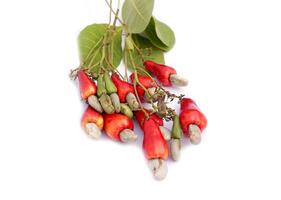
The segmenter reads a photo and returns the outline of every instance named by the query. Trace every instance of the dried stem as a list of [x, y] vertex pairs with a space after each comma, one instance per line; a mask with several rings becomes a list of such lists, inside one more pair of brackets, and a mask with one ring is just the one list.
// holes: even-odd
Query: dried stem
[[69, 76], [71, 80], [75, 80], [77, 77], [77, 72], [81, 69], [81, 65], [75, 69], [71, 70], [70, 69], [70, 73]]

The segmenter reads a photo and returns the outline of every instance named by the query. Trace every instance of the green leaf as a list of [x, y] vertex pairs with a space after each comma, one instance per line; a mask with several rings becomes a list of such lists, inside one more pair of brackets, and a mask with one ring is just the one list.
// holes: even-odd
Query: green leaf
[[[104, 37], [106, 37], [108, 29], [109, 29], [108, 24], [92, 24], [83, 29], [80, 33], [78, 39], [78, 43], [80, 55], [80, 60], [82, 64], [82, 68], [88, 68], [94, 66], [90, 72], [93, 73], [97, 73], [100, 67], [99, 63], [102, 57], [102, 48], [104, 40]], [[120, 64], [122, 57], [122, 49], [121, 45], [122, 37], [122, 28], [117, 26], [117, 29], [113, 31], [113, 40], [109, 42], [108, 48], [111, 48], [106, 51], [108, 57], [109, 52], [113, 53], [107, 58], [111, 58], [111, 62], [115, 68]]]
[[162, 22], [154, 18], [153, 18], [154, 20], [156, 33], [158, 37], [167, 47], [172, 48], [174, 46], [175, 42], [175, 36], [173, 31], [169, 26]]
[[154, 5], [154, 0], [125, 0], [125, 1], [122, 8], [122, 15], [123, 21], [127, 26], [129, 34], [130, 33], [140, 33], [144, 31], [148, 24], [152, 15], [152, 13]]
[[[147, 39], [137, 34], [133, 34], [132, 37], [133, 40], [135, 44], [141, 52], [142, 55], [144, 60], [150, 60], [154, 61], [158, 63], [164, 64], [165, 63], [164, 58], [164, 52], [156, 47]], [[142, 58], [140, 55], [140, 54], [136, 48], [135, 47], [133, 51], [131, 51], [132, 57], [137, 68], [142, 68], [142, 70], [137, 69], [139, 73], [144, 74], [143, 71], [143, 70], [147, 72], [144, 67]], [[129, 56], [128, 54], [127, 56], [127, 65], [129, 70], [132, 71], [133, 71], [133, 65]], [[126, 64], [126, 59], [125, 62]]]
[[83, 63], [83, 67], [89, 67], [90, 62], [95, 63], [94, 61], [90, 61], [92, 60], [94, 55], [96, 55], [97, 59], [94, 59], [95, 61], [101, 58], [101, 53], [100, 48], [102, 44], [104, 35], [105, 35], [108, 26], [105, 24], [92, 24], [83, 29], [80, 33], [78, 38], [78, 42], [80, 57], [81, 63]]
[[160, 21], [153, 17], [151, 17], [149, 24], [143, 33], [145, 37], [147, 37], [151, 42], [153, 44], [157, 47], [165, 51], [167, 51], [171, 50], [175, 43], [175, 37], [174, 33], [171, 28], [164, 23]]
[[117, 27], [116, 30], [113, 30], [112, 28], [113, 34], [113, 39], [109, 45], [109, 49], [110, 48], [112, 49], [110, 50], [112, 54], [110, 59], [112, 62], [114, 68], [117, 68], [119, 66], [122, 59], [122, 44], [121, 46], [122, 40], [122, 27]]

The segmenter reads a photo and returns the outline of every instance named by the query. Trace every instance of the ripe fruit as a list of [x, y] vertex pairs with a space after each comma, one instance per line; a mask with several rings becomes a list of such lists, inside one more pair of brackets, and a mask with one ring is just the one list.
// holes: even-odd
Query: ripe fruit
[[145, 120], [143, 128], [144, 135], [143, 144], [143, 149], [145, 156], [149, 161], [149, 165], [151, 169], [153, 172], [154, 177], [159, 180], [160, 180], [166, 177], [167, 171], [167, 167], [165, 161], [168, 157], [168, 146], [161, 133], [158, 124], [151, 118], [147, 120]]
[[78, 76], [80, 91], [80, 93], [83, 100], [87, 100], [89, 96], [97, 94], [96, 93], [97, 89], [96, 85], [86, 74], [83, 70], [81, 70], [78, 72]]
[[90, 136], [96, 139], [97, 139], [100, 137], [102, 128], [103, 128], [104, 122], [103, 118], [101, 114], [97, 112], [89, 106], [88, 106], [81, 118], [81, 125], [82, 127], [85, 131]]
[[[138, 74], [137, 73], [138, 80], [141, 85], [142, 83], [142, 86], [149, 90], [156, 90], [154, 89], [158, 86], [157, 85], [150, 77]], [[136, 86], [138, 95], [139, 96], [141, 101], [143, 102], [145, 98], [145, 90], [139, 85]], [[130, 77], [131, 82], [133, 83], [135, 80], [135, 75], [133, 74], [131, 74]]]
[[190, 138], [191, 143], [196, 144], [200, 143], [201, 139], [201, 132], [206, 128], [207, 124], [207, 120], [205, 116], [200, 110], [197, 105], [192, 99], [188, 98], [184, 98], [181, 102], [180, 121], [181, 127], [186, 136]]
[[134, 125], [133, 124], [132, 118], [131, 120], [128, 116], [122, 114], [118, 114], [117, 113], [113, 114], [105, 114], [104, 117], [104, 129], [106, 134], [111, 138], [115, 140], [120, 141], [127, 143], [128, 142], [132, 142], [136, 140], [137, 139], [137, 135], [133, 132]]
[[166, 65], [156, 63], [152, 61], [145, 61], [144, 64], [145, 68], [155, 76], [157, 77], [158, 81], [162, 83], [163, 86], [173, 86], [171, 85], [180, 86], [185, 86], [188, 84], [187, 80], [183, 78], [178, 75], [175, 69]]

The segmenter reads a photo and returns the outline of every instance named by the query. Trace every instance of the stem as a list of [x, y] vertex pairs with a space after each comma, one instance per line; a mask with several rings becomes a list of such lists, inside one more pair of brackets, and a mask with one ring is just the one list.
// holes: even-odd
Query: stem
[[144, 74], [145, 72], [145, 76], [146, 74], [150, 79], [151, 77], [151, 79], [158, 87], [158, 84], [154, 78], [144, 69], [140, 67], [137, 67], [137, 69], [141, 70]]
[[75, 80], [77, 77], [77, 72], [81, 69], [81, 65], [75, 69], [71, 70], [70, 69], [70, 73], [69, 76], [71, 80]]
[[[109, 12], [109, 23], [108, 23], [110, 27], [112, 15], [111, 9]], [[112, 9], [112, 0], [110, 0], [110, 6]]]
[[92, 65], [88, 68], [86, 69], [89, 70], [90, 70], [99, 65], [99, 61], [98, 63]]
[[[144, 87], [142, 83], [141, 84], [138, 78], [139, 77], [135, 75], [135, 79], [138, 85], [151, 97], [152, 97], [148, 91], [147, 88]], [[139, 67], [136, 66], [131, 53], [129, 52], [130, 57], [132, 65], [133, 65], [134, 71], [136, 75], [137, 73], [137, 68]], [[153, 104], [152, 100], [150, 100], [150, 103]]]
[[108, 44], [112, 41], [109, 41], [109, 37], [111, 40], [111, 37], [110, 26], [106, 31], [103, 41], [102, 50], [102, 54], [99, 64], [100, 62], [100, 66], [102, 66], [104, 61], [106, 57], [107, 56], [108, 56], [106, 51], [108, 46], [109, 46]]
[[136, 86], [138, 80], [136, 67], [133, 59], [132, 56], [131, 52], [126, 49], [126, 52], [129, 52], [129, 54], [131, 61], [132, 64], [134, 69], [134, 75], [135, 77], [133, 85], [134, 87], [135, 92], [137, 99], [142, 111], [143, 111], [146, 117], [148, 118], [148, 116], [143, 107], [141, 102], [137, 91]]
[[115, 72], [124, 80], [125, 80], [121, 73], [116, 69], [114, 67], [112, 64], [113, 63], [110, 63], [106, 58], [105, 60], [106, 62], [111, 69], [111, 71]]
[[128, 71], [127, 73], [128, 69], [128, 59], [127, 54], [126, 43], [125, 45], [124, 58], [125, 62], [124, 60], [125, 64], [125, 76], [127, 82], [128, 80]]
[[[149, 117], [144, 108], [140, 100], [136, 87], [136, 78], [133, 84], [134, 89], [136, 96], [137, 99], [141, 109], [144, 113], [146, 117], [146, 118], [150, 118]], [[136, 77], [136, 72], [135, 75]]]
[[135, 80], [140, 86], [140, 88], [141, 86], [143, 90], [147, 91], [147, 89], [139, 82], [137, 74], [137, 68], [133, 59], [131, 52], [127, 50], [129, 53], [130, 58], [132, 65], [134, 69], [134, 72]]
[[[97, 56], [99, 52], [99, 51], [102, 46], [100, 46], [94, 54], [90, 61], [88, 65], [88, 69], [92, 69], [93, 68], [92, 63], [93, 65], [94, 60]], [[95, 63], [94, 66], [96, 66]], [[98, 64], [99, 64], [99, 63], [98, 62]]]
[[113, 40], [112, 42], [113, 34], [111, 28], [109, 28], [108, 35], [109, 33], [108, 38], [110, 38], [110, 41], [108, 41], [107, 48], [107, 56], [106, 58], [108, 59], [109, 63], [113, 63]]
[[[118, 15], [112, 8], [112, 7], [108, 1], [109, 0], [105, 0], [106, 4], [109, 6], [110, 10], [115, 16], [116, 19], [123, 25], [123, 24], [122, 20], [118, 17]], [[120, 3], [119, 2], [119, 4], [120, 4]]]
[[[125, 70], [126, 78], [128, 78], [127, 73], [127, 64], [128, 66], [127, 58], [128, 60], [127, 55], [127, 51], [129, 54], [129, 58], [130, 56], [131, 63], [133, 66], [135, 74], [137, 74], [137, 68], [140, 68], [138, 67], [137, 67], [132, 56], [131, 50], [127, 47], [127, 44], [125, 39], [125, 50], [124, 54], [125, 60]], [[152, 100], [153, 96], [148, 92], [147, 88], [144, 87], [142, 83], [139, 82], [138, 76], [135, 76], [135, 79], [137, 83], [150, 97], [150, 102], [153, 108], [155, 108], [155, 106]], [[140, 50], [134, 42], [133, 40], [130, 40], [133, 44], [136, 49], [140, 52], [141, 52]], [[157, 84], [153, 78], [149, 75], [149, 76], [156, 84], [157, 86]], [[126, 34], [126, 37], [130, 37], [130, 34]], [[141, 56], [141, 53], [140, 54]]]
[[116, 17], [119, 13], [119, 11], [121, 10], [117, 9], [116, 13], [113, 24], [114, 29], [115, 31], [116, 27], [117, 17]]
[[103, 45], [102, 50], [102, 55], [101, 59], [99, 63], [101, 67], [103, 66], [103, 62], [105, 58], [106, 50], [106, 45]]
[[140, 57], [143, 63], [145, 60], [143, 54], [139, 48], [136, 44], [132, 38], [131, 42], [132, 40], [133, 45], [137, 51], [140, 56]]
[[118, 0], [118, 4], [117, 8], [116, 13], [113, 24], [114, 30], [116, 29], [116, 24], [119, 13], [120, 9], [120, 0]]
[[[134, 87], [137, 98], [137, 100], [138, 100], [143, 112], [144, 112], [147, 117], [146, 111], [145, 113], [145, 110], [144, 110], [138, 95], [136, 88], [136, 84], [137, 84], [146, 92], [151, 96], [147, 89], [140, 83], [138, 79], [136, 66], [131, 53], [130, 51], [126, 51], [130, 53], [129, 54], [131, 61], [132, 64], [134, 69]], [[150, 100], [150, 102], [152, 106], [152, 107], [155, 111], [156, 108], [152, 100]]]
[[[155, 107], [153, 106], [155, 106], [152, 100], [153, 97], [143, 85], [143, 84], [140, 83], [137, 77], [137, 81], [141, 88], [149, 95], [150, 99], [149, 102], [150, 100], [150, 104], [151, 104], [154, 109]], [[156, 83], [157, 86], [157, 83], [154, 79], [154, 78], [150, 76], [150, 74], [143, 69], [139, 67], [135, 67], [142, 70]]]
[[93, 46], [87, 55], [85, 59], [85, 63], [87, 61], [89, 57], [95, 49], [97, 46], [98, 48], [98, 46], [103, 39], [103, 38], [104, 37], [100, 38], [101, 39], [97, 42], [95, 46]]

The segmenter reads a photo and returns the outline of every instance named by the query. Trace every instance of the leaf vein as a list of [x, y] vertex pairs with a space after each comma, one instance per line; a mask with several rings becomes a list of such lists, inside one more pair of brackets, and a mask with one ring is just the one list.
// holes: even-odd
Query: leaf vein
[[144, 22], [146, 22], [145, 18], [144, 17], [141, 13], [137, 7], [137, 5], [136, 5], [134, 0], [131, 0], [131, 2], [136, 11]]

